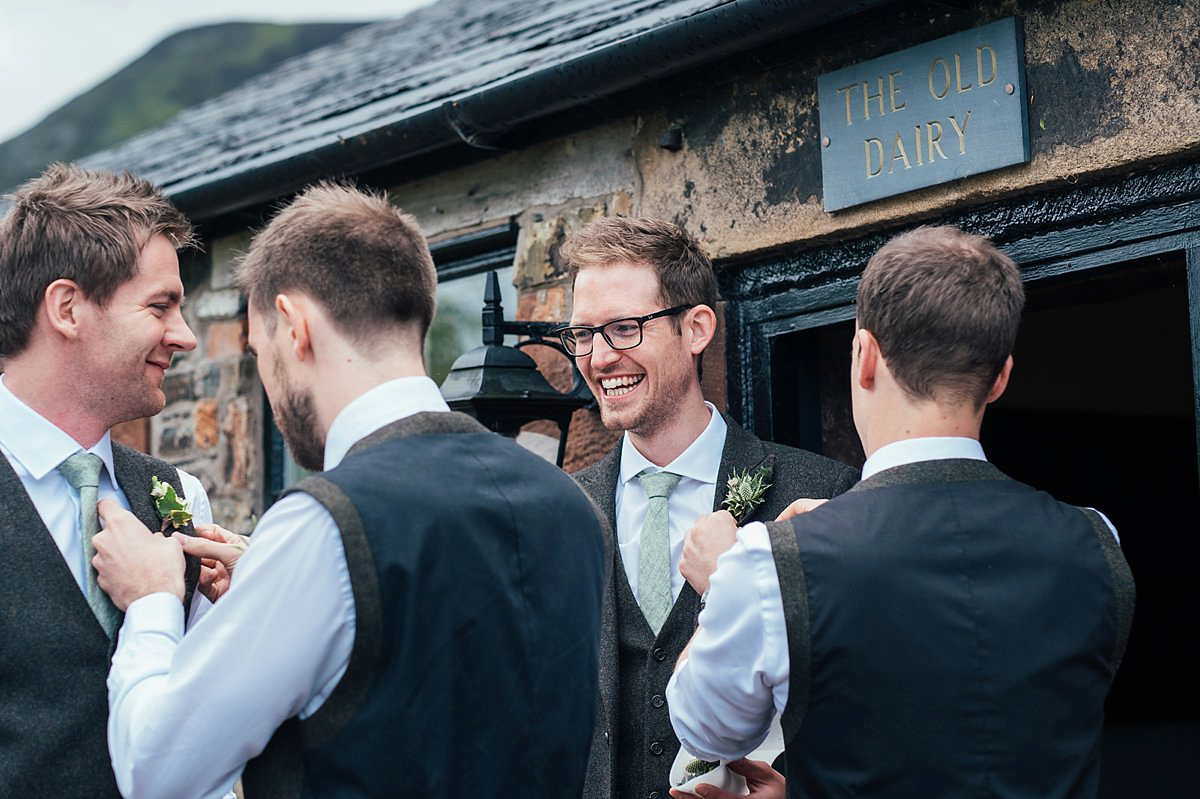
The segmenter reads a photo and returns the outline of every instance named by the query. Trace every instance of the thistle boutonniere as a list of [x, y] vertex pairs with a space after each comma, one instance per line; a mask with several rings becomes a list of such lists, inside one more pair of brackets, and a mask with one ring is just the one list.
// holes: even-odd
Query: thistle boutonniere
[[729, 511], [740, 524], [758, 505], [762, 504], [765, 493], [771, 485], [769, 481], [774, 473], [772, 467], [764, 466], [751, 473], [748, 469], [739, 474], [735, 469], [727, 482], [726, 494], [721, 507]]
[[685, 779], [680, 782], [681, 785], [689, 779], [693, 779], [708, 773], [720, 766], [720, 761], [708, 761], [698, 758], [694, 758], [684, 766]]
[[157, 513], [162, 522], [162, 531], [166, 531], [168, 525], [177, 530], [191, 521], [190, 501], [181, 500], [173, 487], [168, 483], [159, 480], [156, 475], [151, 477], [152, 486], [151, 495], [154, 500]]

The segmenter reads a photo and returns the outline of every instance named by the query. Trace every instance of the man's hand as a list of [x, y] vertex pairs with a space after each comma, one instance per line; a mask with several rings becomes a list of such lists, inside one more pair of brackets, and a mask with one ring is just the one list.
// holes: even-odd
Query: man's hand
[[197, 587], [213, 604], [228, 590], [236, 563], [249, 545], [248, 538], [213, 524], [194, 526], [198, 537], [182, 536], [181, 544], [185, 553], [200, 558], [201, 570]]
[[766, 762], [743, 759], [730, 762], [727, 766], [730, 770], [744, 777], [750, 790], [748, 798], [708, 785], [698, 785], [693, 795], [671, 788], [669, 794], [677, 799], [686, 799], [692, 795], [707, 799], [785, 799], [786, 791], [786, 783], [784, 777]]
[[717, 559], [736, 542], [737, 523], [732, 515], [727, 511], [723, 510], [700, 516], [686, 535], [680, 565], [680, 572], [698, 594], [702, 594], [708, 589], [710, 576], [716, 569]]
[[153, 533], [131, 513], [112, 500], [101, 500], [96, 507], [104, 528], [92, 538], [96, 553], [92, 562], [98, 573], [98, 584], [111, 598], [115, 606], [122, 611], [139, 598], [158, 592], [172, 593], [182, 601], [184, 594], [184, 558], [179, 536], [166, 537], [160, 533]]
[[777, 516], [775, 521], [785, 521], [805, 512], [812, 510], [829, 501], [826, 499], [804, 499], [802, 498], [794, 501]]

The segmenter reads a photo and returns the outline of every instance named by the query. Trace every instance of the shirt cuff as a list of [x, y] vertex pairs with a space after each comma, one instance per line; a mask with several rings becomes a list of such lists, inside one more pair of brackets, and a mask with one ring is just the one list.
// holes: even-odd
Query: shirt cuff
[[179, 598], [168, 592], [159, 592], [142, 597], [130, 604], [126, 611], [122, 632], [122, 636], [131, 636], [146, 632], [166, 634], [177, 641], [182, 638], [184, 627], [183, 605]]

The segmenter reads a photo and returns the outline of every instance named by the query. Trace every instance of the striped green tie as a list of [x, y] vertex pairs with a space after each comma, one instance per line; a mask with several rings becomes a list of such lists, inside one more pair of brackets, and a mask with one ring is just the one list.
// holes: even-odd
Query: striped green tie
[[97, 508], [99, 475], [103, 465], [102, 459], [95, 454], [80, 452], [68, 458], [57, 467], [72, 487], [78, 491], [80, 499], [80, 531], [83, 546], [85, 583], [87, 601], [98, 621], [110, 639], [115, 635], [119, 618], [119, 612], [109, 597], [98, 585], [96, 572], [91, 562], [95, 554], [92, 538], [100, 529]]
[[680, 475], [667, 472], [643, 472], [637, 476], [648, 497], [648, 508], [641, 532], [639, 549], [638, 602], [653, 632], [658, 635], [672, 608], [670, 542], [668, 508], [668, 498], [681, 479]]

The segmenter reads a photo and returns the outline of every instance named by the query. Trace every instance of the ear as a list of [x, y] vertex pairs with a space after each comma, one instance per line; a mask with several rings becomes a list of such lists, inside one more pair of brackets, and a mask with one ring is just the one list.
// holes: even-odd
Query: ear
[[997, 400], [1005, 391], [1010, 378], [1013, 365], [1013, 359], [1010, 354], [1007, 359], [995, 381], [985, 400], [985, 404], [989, 404]]
[[854, 349], [852, 356], [852, 378], [859, 387], [865, 390], [869, 390], [873, 388], [880, 359], [878, 342], [869, 330], [859, 329], [855, 332], [853, 345]]
[[691, 355], [700, 355], [708, 346], [715, 334], [717, 325], [716, 313], [708, 305], [698, 305], [689, 310], [685, 315], [681, 325]]
[[49, 284], [44, 292], [43, 311], [52, 329], [66, 338], [75, 339], [79, 337], [79, 328], [81, 312], [86, 301], [81, 288], [74, 281], [67, 279], [58, 279]]
[[307, 304], [298, 297], [293, 298], [281, 293], [275, 297], [275, 308], [279, 316], [279, 325], [282, 329], [295, 358], [299, 361], [303, 361], [313, 356]]

